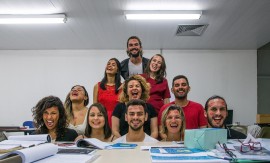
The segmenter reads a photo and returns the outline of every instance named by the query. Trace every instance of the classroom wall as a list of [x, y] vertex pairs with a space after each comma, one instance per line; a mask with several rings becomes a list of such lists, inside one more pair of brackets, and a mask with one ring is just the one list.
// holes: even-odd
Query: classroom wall
[[[85, 86], [90, 96], [90, 105], [92, 102], [92, 94], [94, 84], [101, 80], [103, 76], [106, 63], [112, 57], [117, 57], [120, 61], [128, 57], [124, 50], [12, 50], [6, 51], [2, 50], [0, 53], [0, 68], [1, 80], [0, 89], [1, 93], [0, 98], [0, 125], [21, 125], [23, 121], [32, 119], [31, 109], [43, 96], [53, 95], [57, 96], [64, 101], [67, 94], [73, 85], [79, 84]], [[243, 124], [252, 124], [256, 121], [257, 107], [257, 69], [256, 50], [163, 50], [162, 53], [165, 58], [167, 66], [167, 78], [169, 82], [169, 86], [171, 89], [171, 82], [174, 76], [181, 74], [186, 75], [189, 79], [191, 90], [188, 96], [190, 100], [196, 101], [204, 105], [207, 98], [215, 94], [223, 96], [227, 101], [229, 109], [234, 109], [234, 114], [233, 121]], [[161, 52], [158, 50], [144, 50], [144, 56], [149, 58], [154, 54]]]
[[270, 93], [270, 50], [270, 43], [268, 43], [262, 47], [258, 49], [257, 54], [257, 73], [258, 91], [258, 114], [270, 114], [270, 99], [269, 101]]

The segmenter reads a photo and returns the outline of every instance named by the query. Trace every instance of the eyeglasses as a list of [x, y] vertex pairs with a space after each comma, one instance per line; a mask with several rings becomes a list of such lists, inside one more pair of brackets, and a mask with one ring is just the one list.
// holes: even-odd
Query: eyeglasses
[[229, 149], [226, 144], [227, 143], [223, 143], [221, 146], [220, 142], [218, 142], [219, 146], [223, 149], [224, 149], [224, 150], [228, 156], [229, 155], [232, 159], [232, 160], [236, 160], [237, 156], [231, 151], [234, 151], [234, 149]]
[[243, 152], [248, 152], [252, 150], [257, 151], [258, 151], [262, 150], [261, 143], [259, 142], [254, 142], [244, 143], [238, 139], [238, 140], [241, 144], [240, 151]]

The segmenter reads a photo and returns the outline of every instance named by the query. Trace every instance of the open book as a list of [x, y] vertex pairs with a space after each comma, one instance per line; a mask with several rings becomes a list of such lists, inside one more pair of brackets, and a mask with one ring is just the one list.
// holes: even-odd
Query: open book
[[58, 151], [58, 146], [50, 143], [45, 143], [47, 144], [43, 144], [33, 147], [29, 148], [25, 148], [23, 149], [10, 152], [3, 155], [0, 155], [0, 160], [11, 156], [18, 155], [21, 157], [23, 163], [33, 162], [50, 156], [55, 155]]
[[11, 145], [19, 147], [31, 147], [40, 144], [48, 142], [51, 142], [51, 138], [50, 135], [46, 134], [42, 134], [38, 135], [26, 135], [10, 136], [9, 135], [8, 140], [1, 141], [0, 144], [0, 148], [3, 147], [3, 149], [5, 145]]
[[95, 149], [105, 149], [107, 146], [111, 145], [105, 142], [103, 142], [95, 138], [86, 138], [84, 139], [80, 139], [76, 141], [75, 145], [78, 147], [90, 148]]

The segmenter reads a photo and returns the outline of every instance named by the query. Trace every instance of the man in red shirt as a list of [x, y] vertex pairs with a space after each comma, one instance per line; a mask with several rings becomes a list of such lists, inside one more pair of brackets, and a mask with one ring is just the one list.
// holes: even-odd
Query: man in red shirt
[[[190, 88], [188, 80], [186, 76], [182, 75], [177, 75], [179, 76], [174, 77], [172, 84], [171, 92], [173, 93], [175, 97], [175, 101], [172, 102], [168, 104], [162, 106], [158, 115], [158, 119], [159, 129], [161, 129], [161, 119], [163, 111], [170, 105], [173, 104], [180, 106], [183, 110], [185, 115], [186, 123], [186, 129], [194, 129], [203, 128], [207, 127], [207, 120], [205, 116], [204, 115], [204, 109], [202, 105], [198, 103], [191, 101], [187, 99], [187, 96], [190, 90]], [[160, 133], [161, 138], [163, 139], [167, 136], [165, 135], [161, 135]]]

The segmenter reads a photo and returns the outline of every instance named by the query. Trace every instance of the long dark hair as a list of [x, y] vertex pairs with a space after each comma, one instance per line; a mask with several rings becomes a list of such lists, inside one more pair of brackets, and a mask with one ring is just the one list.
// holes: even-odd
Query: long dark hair
[[[93, 106], [94, 108], [94, 106], [98, 108], [99, 110], [103, 115], [105, 120], [105, 124], [103, 128], [104, 130], [105, 139], [107, 139], [111, 137], [112, 133], [111, 129], [109, 125], [108, 118], [107, 110], [102, 104], [98, 103], [95, 103], [93, 104], [89, 107], [87, 115], [87, 120], [89, 117], [90, 111]], [[85, 136], [87, 137], [91, 137], [92, 129], [93, 128], [89, 125], [89, 121], [86, 126], [85, 132]]]
[[166, 65], [164, 57], [160, 54], [155, 54], [148, 62], [148, 63], [145, 69], [145, 73], [149, 79], [150, 75], [150, 64], [154, 57], [157, 56], [161, 57], [162, 59], [161, 67], [160, 68], [156, 73], [156, 77], [155, 79], [157, 83], [158, 84], [163, 82], [164, 77], [166, 77]]
[[[121, 66], [119, 60], [115, 58], [110, 58], [108, 62], [111, 60], [114, 60], [116, 62], [117, 66], [117, 73], [115, 75], [115, 94], [118, 94], [119, 88], [121, 85]], [[106, 90], [106, 85], [108, 81], [107, 77], [106, 70], [105, 70], [103, 79], [101, 80], [100, 87], [102, 90]]]
[[48, 129], [45, 124], [43, 118], [43, 114], [46, 109], [53, 107], [57, 107], [59, 112], [59, 119], [57, 123], [56, 130], [57, 139], [63, 136], [64, 136], [65, 131], [68, 124], [67, 121], [67, 116], [62, 102], [58, 97], [52, 96], [47, 96], [49, 97], [45, 97], [38, 102], [34, 108], [32, 108], [32, 111], [34, 119], [34, 124], [37, 129], [36, 133], [37, 132], [39, 134], [46, 134], [48, 133]]

